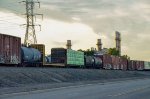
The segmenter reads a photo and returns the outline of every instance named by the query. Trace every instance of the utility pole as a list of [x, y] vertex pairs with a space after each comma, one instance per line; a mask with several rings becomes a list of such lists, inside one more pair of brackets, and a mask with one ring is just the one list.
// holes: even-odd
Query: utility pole
[[36, 15], [42, 15], [43, 18], [43, 15], [42, 14], [38, 14], [34, 13], [35, 4], [37, 3], [39, 6], [40, 9], [40, 2], [37, 0], [38, 1], [30, 0], [24, 0], [26, 1], [21, 1], [25, 3], [26, 7], [26, 14], [25, 12], [26, 17], [26, 21], [27, 23], [23, 25], [26, 25], [26, 32], [24, 41], [24, 45], [29, 46], [31, 44], [37, 44], [37, 40], [35, 30], [35, 26], [39, 26], [41, 29], [41, 25], [37, 24], [35, 24], [35, 22], [34, 17], [36, 20]]

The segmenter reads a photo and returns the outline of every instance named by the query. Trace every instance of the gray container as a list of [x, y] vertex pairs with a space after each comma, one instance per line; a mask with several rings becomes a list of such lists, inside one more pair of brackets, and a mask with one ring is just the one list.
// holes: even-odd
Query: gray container
[[38, 50], [33, 48], [21, 47], [22, 56], [22, 60], [25, 62], [35, 62], [40, 61], [41, 57], [41, 54], [39, 50], [38, 52]]

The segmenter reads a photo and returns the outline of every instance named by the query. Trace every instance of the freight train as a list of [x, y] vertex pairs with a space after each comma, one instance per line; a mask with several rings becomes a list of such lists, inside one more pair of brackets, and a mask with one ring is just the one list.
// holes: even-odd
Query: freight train
[[45, 56], [45, 46], [42, 44], [36, 44], [30, 45], [30, 47], [21, 46], [21, 38], [4, 34], [0, 34], [0, 66], [36, 66], [34, 67], [43, 66], [48, 66], [53, 67], [51, 66], [64, 67], [68, 67], [87, 68], [105, 69], [120, 70], [150, 70], [150, 62], [141, 61], [133, 60], [128, 60], [117, 56], [105, 55], [100, 55], [96, 54], [92, 56], [88, 56], [84, 55], [84, 52], [76, 51], [70, 49], [58, 48], [52, 48], [51, 51], [51, 56]]

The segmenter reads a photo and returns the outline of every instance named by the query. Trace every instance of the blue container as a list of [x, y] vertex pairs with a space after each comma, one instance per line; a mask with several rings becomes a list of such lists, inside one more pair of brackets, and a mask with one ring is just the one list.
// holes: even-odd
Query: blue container
[[21, 47], [22, 59], [24, 62], [36, 62], [41, 60], [41, 54], [39, 50], [38, 52], [38, 50], [33, 48]]

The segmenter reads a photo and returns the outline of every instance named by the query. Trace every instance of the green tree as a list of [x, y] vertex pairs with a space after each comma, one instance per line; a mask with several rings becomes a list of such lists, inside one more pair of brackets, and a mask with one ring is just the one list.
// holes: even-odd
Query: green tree
[[94, 51], [93, 51], [89, 49], [85, 50], [80, 49], [77, 51], [80, 51], [84, 52], [85, 55], [89, 56], [93, 56], [94, 55]]
[[120, 57], [130, 60], [130, 57], [127, 55], [123, 55]]
[[108, 50], [108, 54], [116, 56], [119, 56], [119, 52], [120, 51], [116, 50], [116, 48], [109, 48]]
[[88, 48], [85, 52], [85, 55], [89, 56], [93, 56], [94, 55], [94, 51], [93, 51], [89, 49]]

